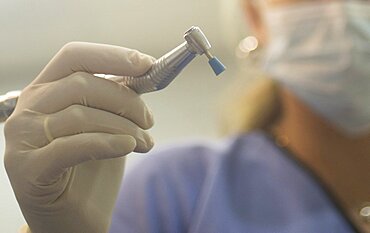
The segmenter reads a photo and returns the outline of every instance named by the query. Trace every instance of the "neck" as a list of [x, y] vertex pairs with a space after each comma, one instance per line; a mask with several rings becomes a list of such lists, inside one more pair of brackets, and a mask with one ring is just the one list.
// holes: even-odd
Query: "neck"
[[278, 91], [281, 98], [281, 116], [273, 126], [272, 131], [277, 137], [285, 138], [286, 145], [300, 161], [307, 165], [310, 169], [320, 177], [324, 183], [339, 201], [343, 208], [354, 211], [370, 200], [370, 135], [355, 138], [347, 136], [337, 130], [327, 122], [315, 114], [287, 90], [282, 89]]

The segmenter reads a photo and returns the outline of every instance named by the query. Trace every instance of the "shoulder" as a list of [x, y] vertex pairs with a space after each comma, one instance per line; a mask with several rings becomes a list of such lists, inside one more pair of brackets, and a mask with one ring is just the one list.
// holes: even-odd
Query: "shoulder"
[[[266, 159], [266, 155], [270, 155], [278, 152], [278, 150], [273, 142], [263, 132], [257, 131], [248, 134], [236, 136], [218, 140], [205, 140], [191, 141], [174, 144], [156, 149], [148, 154], [136, 167], [140, 169], [142, 176], [151, 177], [157, 175], [161, 176], [165, 174], [186, 174], [187, 176], [196, 174], [203, 175], [221, 165], [230, 161], [238, 162], [242, 160], [244, 164], [249, 163], [254, 166], [257, 163], [264, 163]], [[139, 173], [134, 171], [139, 169], [132, 169], [132, 173]]]
[[[158, 149], [144, 159], [133, 172], [126, 175], [126, 185], [132, 184], [141, 185], [142, 189], [151, 190], [155, 193], [159, 193], [168, 187], [172, 187], [168, 194], [183, 197], [195, 197], [200, 193], [205, 191], [209, 185], [215, 185], [229, 190], [230, 193], [234, 193], [246, 197], [263, 197], [265, 203], [267, 199], [277, 201], [271, 197], [271, 193], [287, 198], [294, 197], [306, 197], [308, 193], [318, 190], [316, 183], [298, 163], [288, 153], [277, 146], [272, 138], [262, 131], [256, 131], [247, 134], [214, 141], [199, 141], [173, 145]], [[309, 199], [316, 200], [319, 192], [315, 192]], [[244, 202], [252, 204], [257, 200], [250, 198]]]
[[[228, 189], [222, 188], [231, 185], [230, 189], [234, 189], [253, 169], [245, 169], [245, 164], [251, 164], [251, 168], [263, 161], [258, 162], [259, 157], [255, 153], [260, 153], [271, 146], [261, 133], [251, 133], [251, 134], [213, 141], [196, 141], [172, 145], [152, 151], [141, 161], [134, 166], [125, 174], [112, 221], [112, 232], [124, 228], [131, 232], [153, 232], [152, 228], [159, 230], [154, 232], [186, 232], [178, 229], [186, 229], [190, 224], [195, 213], [202, 212], [197, 210], [201, 206], [206, 205], [207, 201], [202, 201], [203, 196], [209, 193], [216, 193], [220, 194]], [[216, 186], [222, 189], [217, 191]]]
[[[219, 229], [234, 227], [247, 230], [251, 226], [257, 226], [265, 232], [276, 227], [298, 229], [293, 232], [301, 232], [302, 227], [316, 227], [324, 229], [343, 224], [325, 195], [310, 176], [284, 151], [277, 146], [265, 133], [257, 131], [248, 134], [215, 141], [200, 141], [177, 144], [157, 149], [149, 154], [129, 172], [125, 176], [112, 221], [112, 232], [119, 232], [122, 228], [129, 232], [187, 232], [191, 226]], [[216, 232], [212, 230], [199, 232]], [[313, 230], [309, 232], [320, 232]]]

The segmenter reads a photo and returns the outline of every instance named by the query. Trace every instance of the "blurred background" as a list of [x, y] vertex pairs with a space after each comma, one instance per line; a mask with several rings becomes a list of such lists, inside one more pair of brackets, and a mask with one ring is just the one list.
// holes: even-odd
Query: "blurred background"
[[[157, 57], [161, 56], [184, 41], [182, 37], [184, 33], [190, 26], [195, 25], [201, 27], [213, 46], [212, 52], [228, 67], [228, 71], [219, 77], [215, 77], [207, 62], [206, 57], [199, 57], [166, 89], [160, 92], [144, 95], [143, 97], [154, 113], [156, 123], [151, 132], [156, 142], [156, 147], [166, 146], [165, 144], [197, 138], [213, 139], [218, 137], [218, 124], [217, 117], [222, 108], [219, 103], [226, 86], [235, 81], [237, 70], [235, 59], [234, 42], [242, 39], [236, 31], [243, 26], [242, 21], [229, 8], [235, 7], [235, 1], [195, 0], [182, 1], [178, 0], [164, 0], [160, 1], [144, 0], [110, 0], [106, 1], [90, 0], [65, 0], [61, 1], [45, 0], [32, 1], [26, 0], [0, 0], [0, 17], [1, 33], [0, 42], [0, 94], [5, 94], [7, 91], [21, 89], [34, 79], [41, 70], [58, 50], [66, 43], [72, 41], [84, 41], [110, 44], [134, 48]], [[0, 232], [15, 232], [24, 222], [5, 173], [4, 167], [0, 165], [0, 205], [1, 215], [0, 222]], [[129, 155], [128, 171], [141, 158], [146, 155]], [[0, 142], [0, 155], [2, 160], [4, 146], [4, 139], [1, 133]], [[0, 130], [3, 131], [3, 125], [0, 123]], [[230, 28], [230, 23], [236, 26]]]

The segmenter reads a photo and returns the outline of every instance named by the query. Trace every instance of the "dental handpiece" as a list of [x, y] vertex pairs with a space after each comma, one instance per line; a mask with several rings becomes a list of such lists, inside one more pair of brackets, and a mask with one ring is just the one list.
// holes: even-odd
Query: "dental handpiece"
[[[196, 56], [205, 54], [209, 60], [209, 64], [215, 73], [217, 75], [221, 74], [226, 68], [219, 60], [210, 53], [211, 45], [206, 37], [199, 27], [192, 26], [189, 30], [185, 32], [184, 37], [185, 41], [180, 45], [158, 59], [154, 63], [148, 72], [141, 76], [135, 77], [127, 76], [119, 77], [119, 82], [122, 84], [127, 86], [139, 94], [157, 91], [167, 87], [178, 75]], [[12, 91], [0, 97], [0, 122], [4, 122], [11, 115], [15, 108], [20, 91]]]

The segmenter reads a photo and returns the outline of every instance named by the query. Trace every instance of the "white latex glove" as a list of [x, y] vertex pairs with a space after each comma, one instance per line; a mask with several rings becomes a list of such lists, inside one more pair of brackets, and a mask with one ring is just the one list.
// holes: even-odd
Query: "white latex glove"
[[152, 148], [153, 144], [151, 137], [144, 131], [153, 125], [152, 115], [138, 95], [128, 88], [115, 82], [93, 76], [94, 73], [137, 76], [146, 72], [152, 66], [153, 58], [133, 50], [114, 46], [75, 42], [64, 46], [33, 82], [23, 90], [14, 112], [5, 124], [5, 137], [6, 141], [5, 166], [18, 202], [32, 233], [106, 233], [110, 225], [112, 210], [114, 206], [123, 172], [124, 161], [121, 157], [133, 151], [146, 152]]

